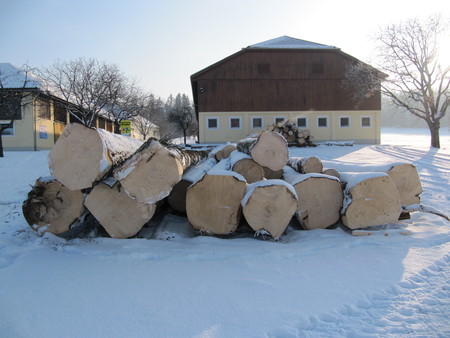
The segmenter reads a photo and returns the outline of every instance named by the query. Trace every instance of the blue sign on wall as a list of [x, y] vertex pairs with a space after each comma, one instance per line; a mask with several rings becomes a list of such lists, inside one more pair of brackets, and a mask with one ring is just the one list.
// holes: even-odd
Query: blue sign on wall
[[40, 125], [39, 135], [40, 139], [48, 139], [48, 135], [46, 126]]

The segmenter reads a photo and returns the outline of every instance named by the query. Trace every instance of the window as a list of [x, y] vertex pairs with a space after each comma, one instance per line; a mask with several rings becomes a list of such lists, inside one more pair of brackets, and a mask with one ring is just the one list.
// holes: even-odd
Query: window
[[[15, 132], [14, 134], [14, 123], [13, 121], [12, 127], [8, 128], [4, 130], [2, 135], [5, 136], [14, 136]], [[9, 122], [0, 122], [1, 125], [5, 125], [10, 123]]]
[[239, 117], [230, 117], [229, 121], [230, 129], [240, 129], [241, 127], [241, 118]]
[[263, 118], [261, 117], [252, 117], [252, 129], [261, 129], [263, 126]]
[[286, 120], [286, 117], [282, 116], [278, 116], [274, 118], [274, 122], [276, 123], [283, 122]]
[[38, 113], [38, 117], [49, 120], [51, 119], [50, 108], [50, 102], [46, 100], [39, 100], [37, 104], [38, 110], [37, 108]]
[[323, 63], [315, 63], [313, 64], [312, 65], [312, 73], [318, 74], [322, 74], [324, 71]]
[[350, 126], [350, 117], [340, 117], [340, 127], [343, 128], [349, 128]]
[[370, 128], [371, 126], [371, 117], [361, 117], [361, 127]]
[[297, 120], [297, 126], [300, 128], [308, 128], [307, 117], [298, 117]]
[[67, 120], [67, 111], [65, 107], [60, 103], [55, 103], [54, 106], [54, 117], [55, 121], [59, 121], [65, 123]]
[[218, 118], [207, 118], [207, 128], [210, 129], [218, 129], [219, 127], [219, 123]]
[[328, 117], [319, 117], [318, 116], [317, 121], [318, 128], [327, 128], [328, 126]]

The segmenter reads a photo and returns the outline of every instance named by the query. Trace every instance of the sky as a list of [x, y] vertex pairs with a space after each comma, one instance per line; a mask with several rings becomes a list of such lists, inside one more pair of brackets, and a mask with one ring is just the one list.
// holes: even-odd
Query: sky
[[[423, 18], [438, 12], [450, 19], [450, 2], [443, 0], [380, 0], [369, 2], [358, 0], [323, 1], [301, 0], [201, 0], [120, 0], [0, 0], [0, 62], [8, 62], [20, 67], [25, 63], [32, 67], [49, 67], [57, 60], [72, 60], [80, 57], [93, 58], [115, 64], [129, 77], [136, 80], [148, 91], [165, 99], [171, 94], [184, 93], [192, 97], [190, 76], [212, 64], [250, 45], [285, 35], [296, 38], [339, 47], [344, 52], [369, 63], [373, 60], [374, 46], [373, 36], [384, 26], [414, 17]], [[446, 54], [450, 60], [450, 51], [447, 43]]]

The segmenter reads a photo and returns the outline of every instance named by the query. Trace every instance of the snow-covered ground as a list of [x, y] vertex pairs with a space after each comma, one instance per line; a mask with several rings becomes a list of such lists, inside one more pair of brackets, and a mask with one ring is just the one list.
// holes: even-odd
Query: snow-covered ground
[[[52, 235], [39, 236], [27, 226], [21, 212], [21, 204], [37, 176], [49, 175], [46, 159], [47, 152], [7, 152], [5, 158], [0, 158], [0, 305], [0, 337], [376, 337], [450, 337], [450, 223], [434, 215], [414, 213], [411, 219], [383, 226], [374, 236], [353, 237], [341, 229], [302, 231], [292, 228], [277, 242], [241, 235], [234, 238], [220, 238], [195, 235], [185, 218], [171, 215], [164, 218], [158, 228], [149, 230], [148, 239], [141, 238], [122, 240], [106, 238], [78, 239], [67, 241]], [[314, 148], [290, 148], [291, 156], [317, 156], [330, 162], [363, 164], [408, 161], [418, 166], [424, 190], [421, 201], [449, 215], [450, 151], [449, 137], [444, 142], [441, 150], [428, 148], [428, 137], [423, 144], [417, 144], [418, 137], [404, 134], [402, 130], [391, 130], [390, 134], [383, 133], [383, 145], [367, 146], [321, 146]]]

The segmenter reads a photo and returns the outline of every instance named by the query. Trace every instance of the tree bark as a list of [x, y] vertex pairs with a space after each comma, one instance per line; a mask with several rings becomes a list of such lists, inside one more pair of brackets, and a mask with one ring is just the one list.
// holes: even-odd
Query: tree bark
[[[186, 210], [188, 219], [194, 228], [202, 232], [219, 235], [226, 235], [234, 232], [239, 224], [241, 213], [241, 201], [244, 195], [246, 187], [245, 179], [240, 175], [231, 171], [219, 171], [213, 172], [213, 168], [198, 181], [188, 188], [186, 198]], [[218, 166], [222, 165], [219, 162]]]
[[289, 167], [285, 167], [283, 177], [285, 181], [293, 185], [298, 196], [297, 209], [296, 216], [304, 228], [309, 230], [314, 229], [325, 229], [336, 223], [339, 219], [343, 198], [343, 191], [339, 180], [335, 177], [316, 173], [306, 174], [300, 174]]
[[244, 198], [242, 201], [243, 215], [252, 229], [257, 232], [268, 232], [276, 241], [282, 235], [296, 211], [297, 207], [297, 197], [293, 187], [286, 184], [286, 182], [279, 180], [267, 180], [248, 185], [246, 191]]
[[352, 229], [357, 229], [366, 228], [370, 226], [380, 225], [397, 221], [401, 212], [401, 203], [397, 188], [392, 179], [386, 173], [341, 173], [341, 180], [347, 184], [344, 193], [344, 204], [341, 212], [343, 224]]
[[155, 204], [150, 204], [140, 203], [136, 200], [128, 196], [118, 183], [111, 187], [103, 183], [98, 183], [86, 198], [85, 205], [112, 238], [127, 238], [136, 235], [143, 226], [153, 217], [156, 208]]
[[72, 223], [82, 216], [85, 211], [83, 206], [84, 194], [79, 190], [70, 190], [53, 178], [38, 178], [32, 189], [28, 194], [27, 198], [23, 203], [22, 208], [24, 216], [29, 225], [35, 230], [41, 232], [49, 232], [57, 235], [65, 232], [69, 230]]
[[77, 123], [68, 124], [59, 138], [52, 148], [48, 156], [50, 170], [53, 176], [66, 187], [72, 190], [79, 190], [92, 187], [94, 183], [99, 181], [116, 165], [131, 155], [138, 149], [142, 142], [132, 138], [114, 134], [105, 131], [101, 129], [90, 128]]
[[438, 148], [440, 148], [440, 123], [439, 121], [432, 123], [434, 122], [426, 120], [428, 126], [430, 131], [431, 139], [431, 147]]
[[251, 156], [255, 162], [274, 171], [280, 170], [286, 165], [289, 155], [289, 149], [285, 139], [280, 134], [269, 131], [264, 131], [256, 138], [248, 138], [240, 141], [237, 145], [238, 150]]

